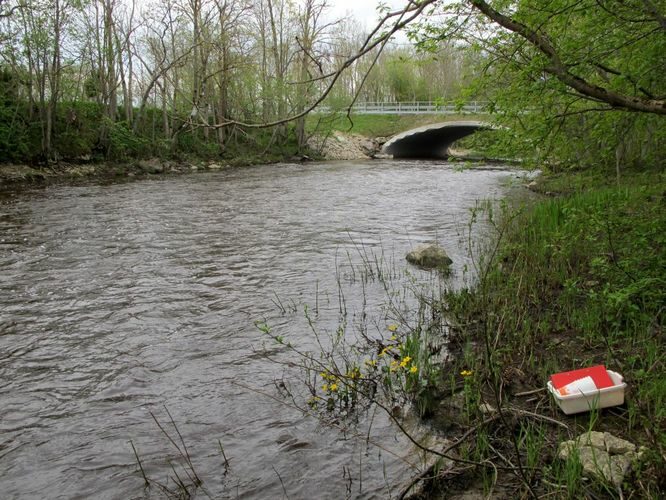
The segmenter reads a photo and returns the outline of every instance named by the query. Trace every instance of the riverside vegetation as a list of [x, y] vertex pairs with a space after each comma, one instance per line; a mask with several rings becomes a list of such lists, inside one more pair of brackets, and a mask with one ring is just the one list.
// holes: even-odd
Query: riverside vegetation
[[[356, 98], [368, 101], [457, 99], [467, 77], [461, 69], [471, 54], [453, 44], [441, 43], [437, 56], [386, 43], [394, 31], [370, 33], [350, 16], [336, 18], [327, 0], [198, 0], [193, 2], [178, 0], [103, 0], [99, 2], [79, 2], [67, 0], [3, 0], [0, 4], [0, 163], [39, 165], [47, 171], [67, 170], [67, 163], [96, 163], [103, 172], [105, 162], [112, 162], [111, 175], [120, 164], [153, 157], [178, 162], [214, 161], [225, 164], [265, 163], [307, 153], [306, 118], [319, 100], [329, 109], [344, 110]], [[379, 10], [387, 26], [399, 16]], [[373, 57], [360, 58], [362, 52]]]
[[[666, 302], [666, 179], [662, 171], [632, 173], [619, 186], [600, 173], [573, 173], [545, 176], [536, 187], [550, 195], [528, 206], [503, 213], [495, 225], [497, 239], [479, 262], [479, 281], [473, 290], [445, 293], [441, 305], [454, 322], [451, 348], [462, 354], [450, 369], [455, 375], [460, 367], [473, 371], [474, 399], [465, 398], [467, 412], [479, 429], [467, 452], [481, 461], [486, 460], [514, 468], [508, 473], [485, 467], [481, 470], [485, 491], [489, 491], [501, 475], [529, 495], [547, 494], [558, 498], [607, 497], [659, 498], [666, 487], [664, 448], [666, 441], [664, 330], [664, 306]], [[550, 373], [600, 363], [623, 374], [630, 388], [624, 407], [564, 418], [542, 390]], [[583, 480], [576, 458], [563, 462], [556, 458], [557, 442], [587, 430], [611, 431], [643, 446], [648, 450], [620, 488], [597, 478]], [[484, 426], [483, 401], [498, 408], [498, 425]], [[542, 414], [549, 419], [521, 418], [521, 409]], [[440, 481], [434, 488], [445, 491], [449, 484]], [[498, 219], [489, 208], [488, 218]]]

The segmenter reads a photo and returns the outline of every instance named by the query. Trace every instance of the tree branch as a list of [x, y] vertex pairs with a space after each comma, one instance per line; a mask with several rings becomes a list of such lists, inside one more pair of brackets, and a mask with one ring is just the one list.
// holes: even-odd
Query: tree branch
[[613, 107], [630, 111], [643, 112], [666, 115], [666, 101], [662, 99], [646, 99], [635, 96], [626, 95], [591, 83], [571, 72], [569, 68], [565, 65], [557, 51], [546, 35], [540, 33], [518, 21], [497, 11], [484, 0], [469, 0], [473, 6], [491, 20], [504, 28], [518, 35], [526, 40], [548, 58], [550, 64], [544, 68], [546, 72], [554, 76], [563, 83], [582, 95], [590, 97], [606, 103]]
[[643, 3], [648, 14], [656, 20], [659, 24], [662, 30], [666, 30], [666, 16], [662, 15], [655, 5], [649, 0], [643, 0]]
[[[296, 114], [270, 122], [260, 123], [248, 123], [236, 120], [229, 120], [209, 126], [212, 128], [217, 129], [235, 125], [247, 128], [269, 128], [293, 121], [305, 116], [321, 104], [331, 91], [345, 70], [350, 67], [353, 63], [387, 41], [392, 36], [421, 15], [424, 10], [439, 0], [424, 0], [418, 4], [410, 1], [403, 9], [387, 13], [380, 21], [357, 52], [344, 61], [336, 71], [328, 75], [332, 79], [318, 98], [302, 111]], [[396, 17], [401, 17], [401, 21], [395, 23], [388, 31], [373, 39], [373, 38], [389, 20]]]
[[[12, 16], [15, 12], [23, 6], [22, 2], [21, 2], [16, 5], [12, 6], [8, 11], [0, 12], [0, 19], [5, 18]], [[5, 2], [1, 1], [0, 0], [0, 5]]]
[[627, 75], [625, 75], [619, 71], [611, 68], [601, 63], [594, 63], [595, 66], [604, 72], [616, 75], [626, 79], [633, 84], [635, 88], [636, 88], [649, 98], [654, 100], [655, 96], [643, 87], [638, 84], [635, 79]]

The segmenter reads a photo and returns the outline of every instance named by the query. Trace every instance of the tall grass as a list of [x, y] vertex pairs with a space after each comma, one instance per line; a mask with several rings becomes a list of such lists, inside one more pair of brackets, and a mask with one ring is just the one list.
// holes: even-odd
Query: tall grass
[[[526, 207], [509, 209], [502, 217], [491, 220], [499, 237], [481, 265], [480, 280], [474, 289], [448, 293], [445, 300], [449, 313], [455, 318], [465, 342], [478, 346], [475, 370], [486, 385], [500, 394], [497, 399], [509, 404], [516, 400], [514, 393], [544, 386], [551, 373], [599, 363], [621, 373], [631, 388], [624, 408], [604, 412], [604, 417], [591, 422], [585, 416], [571, 419], [572, 430], [585, 425], [608, 430], [654, 450], [663, 450], [666, 445], [664, 397], [665, 388], [664, 314], [666, 303], [666, 177], [660, 172], [625, 179], [622, 186], [596, 182], [585, 176], [571, 177], [565, 182], [560, 178], [544, 182], [543, 191], [563, 190], [567, 193], [543, 198]], [[581, 491], [573, 482], [579, 475], [573, 465], [550, 468], [551, 460], [539, 452], [545, 438], [539, 437], [540, 431], [523, 427], [516, 435], [514, 460], [524, 460], [529, 468], [545, 468], [556, 476], [552, 482], [568, 492], [562, 496], [595, 494]], [[640, 497], [657, 497], [664, 484], [664, 454], [656, 451], [647, 454], [640, 472], [626, 488]]]

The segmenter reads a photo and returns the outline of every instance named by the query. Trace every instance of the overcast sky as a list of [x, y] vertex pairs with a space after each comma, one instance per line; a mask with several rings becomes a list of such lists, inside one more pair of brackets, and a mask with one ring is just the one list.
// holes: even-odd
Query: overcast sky
[[[331, 13], [334, 18], [342, 17], [350, 14], [365, 25], [365, 27], [371, 27], [377, 19], [377, 13], [376, 8], [381, 0], [328, 0], [331, 7]], [[383, 3], [394, 9], [405, 5], [405, 0], [382, 0]]]

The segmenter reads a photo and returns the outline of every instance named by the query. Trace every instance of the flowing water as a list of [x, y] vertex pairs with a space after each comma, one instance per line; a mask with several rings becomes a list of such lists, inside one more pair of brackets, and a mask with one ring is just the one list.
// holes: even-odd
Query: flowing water
[[[373, 161], [275, 165], [110, 185], [48, 186], [0, 196], [0, 497], [5, 498], [159, 498], [167, 494], [156, 486], [145, 488], [132, 447], [136, 448], [148, 477], [172, 488], [173, 468], [188, 482], [179, 453], [151, 417], [151, 412], [181, 447], [166, 410], [172, 415], [203, 485], [195, 493], [196, 498], [387, 498], [394, 486], [414, 473], [406, 461], [419, 462], [406, 440], [380, 413], [360, 417], [359, 432], [371, 431], [371, 441], [326, 425], [293, 408], [279, 387], [300, 385], [291, 351], [267, 340], [254, 324], [261, 321], [299, 347], [312, 347], [314, 335], [305, 319], [304, 306], [322, 335], [335, 331], [344, 309], [351, 330], [360, 317], [372, 333], [380, 336], [391, 319], [383, 286], [357, 277], [368, 260], [380, 261], [399, 276], [408, 267], [403, 254], [418, 243], [436, 240], [446, 247], [455, 263], [448, 286], [459, 286], [469, 263], [462, 236], [475, 200], [503, 197], [519, 172], [499, 169], [460, 170], [445, 162]], [[434, 275], [410, 268], [411, 279], [428, 286], [443, 286]], [[231, 467], [226, 471], [220, 442]]]

